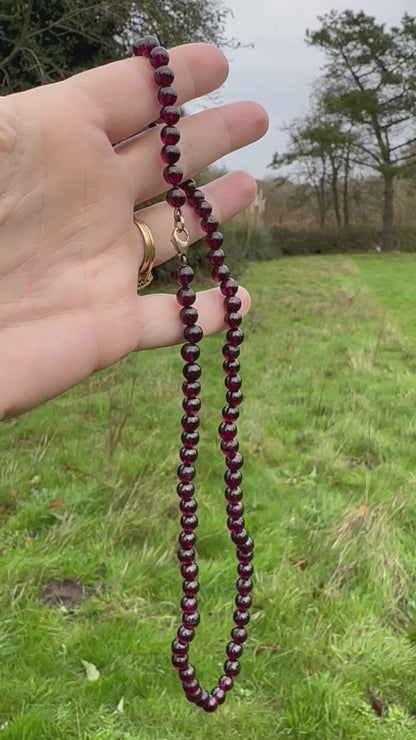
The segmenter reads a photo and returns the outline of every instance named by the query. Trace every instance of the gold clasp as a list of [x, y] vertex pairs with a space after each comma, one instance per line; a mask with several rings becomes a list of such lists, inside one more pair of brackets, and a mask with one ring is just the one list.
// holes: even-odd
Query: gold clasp
[[179, 208], [175, 208], [174, 215], [175, 226], [171, 236], [171, 242], [182, 263], [186, 255], [189, 245], [190, 236], [184, 224], [184, 219]]

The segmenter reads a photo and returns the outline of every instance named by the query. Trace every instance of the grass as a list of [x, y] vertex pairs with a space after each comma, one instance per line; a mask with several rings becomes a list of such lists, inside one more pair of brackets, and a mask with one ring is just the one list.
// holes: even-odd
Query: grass
[[[245, 402], [239, 427], [245, 461], [246, 521], [256, 543], [256, 581], [250, 633], [235, 691], [216, 715], [203, 716], [185, 701], [169, 661], [169, 646], [177, 625], [180, 584], [176, 565], [177, 503], [174, 487], [181, 410], [178, 386], [182, 368], [175, 348], [134, 355], [56, 400], [1, 427], [0, 516], [0, 736], [12, 740], [169, 740], [254, 738], [410, 740], [416, 736], [416, 445], [415, 259], [414, 255], [362, 255], [343, 257], [308, 257], [253, 264], [241, 280], [253, 293], [253, 309], [245, 325], [248, 339], [242, 350]], [[200, 527], [197, 550], [201, 569], [201, 624], [191, 654], [203, 684], [213, 686], [223, 660], [224, 642], [231, 626], [234, 561], [223, 521], [222, 461], [214, 442], [222, 400], [220, 336], [203, 342], [202, 362], [204, 370], [201, 448], [197, 474]], [[72, 578], [83, 584], [85, 599], [72, 607], [45, 603], [45, 588], [55, 581]], [[81, 660], [96, 665], [101, 677], [91, 683]]]

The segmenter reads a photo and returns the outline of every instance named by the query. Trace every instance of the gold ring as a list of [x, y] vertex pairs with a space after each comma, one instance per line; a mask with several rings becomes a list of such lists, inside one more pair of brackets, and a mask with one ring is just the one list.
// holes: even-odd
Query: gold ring
[[153, 267], [155, 258], [155, 244], [150, 230], [148, 226], [134, 216], [133, 217], [134, 223], [139, 230], [143, 238], [144, 244], [144, 253], [143, 260], [138, 271], [137, 288], [138, 291], [149, 285], [153, 278], [152, 272], [151, 271]]

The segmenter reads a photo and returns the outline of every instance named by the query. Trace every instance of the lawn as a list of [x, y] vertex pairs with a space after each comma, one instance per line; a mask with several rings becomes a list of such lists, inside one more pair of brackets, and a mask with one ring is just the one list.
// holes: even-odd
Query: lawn
[[[215, 715], [206, 715], [186, 702], [170, 662], [170, 645], [179, 620], [180, 579], [175, 555], [178, 524], [175, 472], [178, 465], [181, 362], [176, 348], [133, 355], [58, 399], [0, 427], [0, 735], [6, 740], [220, 740], [252, 738], [415, 740], [416, 729], [416, 255], [370, 255], [292, 258], [253, 264], [240, 278], [253, 295], [253, 306], [245, 326], [247, 338], [241, 353], [245, 397], [239, 427], [244, 466], [246, 522], [256, 544], [254, 607], [237, 687]], [[201, 622], [190, 656], [205, 687], [213, 686], [224, 659], [224, 645], [232, 625], [235, 560], [225, 527], [222, 477], [224, 463], [215, 438], [222, 404], [221, 337], [212, 337], [202, 343], [203, 382], [200, 455], [197, 466]], [[65, 579], [66, 593], [57, 598]]]

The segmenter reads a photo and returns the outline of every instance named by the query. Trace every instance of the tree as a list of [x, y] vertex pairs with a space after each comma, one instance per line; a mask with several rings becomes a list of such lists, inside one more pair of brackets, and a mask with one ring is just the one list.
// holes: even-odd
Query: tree
[[316, 31], [306, 31], [309, 44], [324, 49], [326, 56], [322, 101], [327, 111], [338, 116], [352, 126], [356, 135], [354, 160], [359, 166], [373, 169], [381, 175], [384, 181], [384, 196], [382, 226], [382, 250], [388, 250], [392, 248], [395, 182], [398, 177], [406, 177], [416, 175], [416, 155], [411, 146], [416, 140], [416, 20], [407, 14], [403, 17], [400, 27], [393, 27], [388, 30], [362, 11], [356, 13], [348, 10], [341, 12], [333, 11], [319, 18], [322, 27]]
[[156, 34], [163, 45], [169, 46], [190, 41], [206, 41], [220, 44], [225, 43], [224, 32], [225, 22], [229, 11], [224, 8], [220, 0], [141, 0], [137, 2], [124, 0], [2, 0], [0, 7], [0, 91], [2, 95], [23, 90], [41, 84], [57, 81], [88, 68], [131, 55], [132, 37], [139, 35]]

